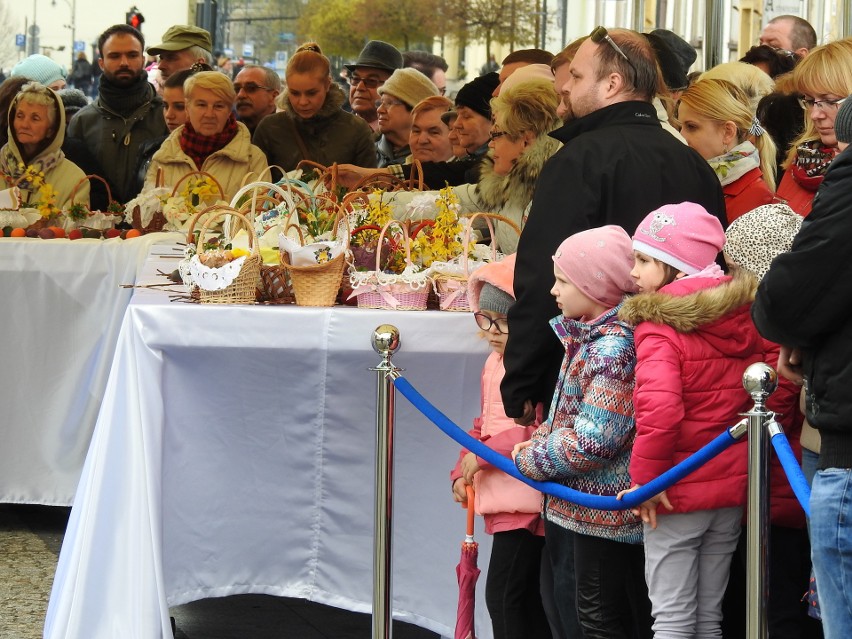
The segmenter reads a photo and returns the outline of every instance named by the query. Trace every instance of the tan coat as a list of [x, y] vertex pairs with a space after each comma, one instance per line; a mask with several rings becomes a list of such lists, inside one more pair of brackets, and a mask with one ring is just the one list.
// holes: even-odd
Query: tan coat
[[[251, 143], [251, 136], [246, 126], [238, 121], [238, 130], [236, 135], [226, 146], [207, 157], [200, 169], [213, 175], [223, 188], [226, 201], [230, 201], [242, 185], [244, 179], [249, 172], [254, 173], [254, 180], [267, 168], [266, 157], [261, 149]], [[174, 130], [154, 155], [147, 173], [143, 191], [154, 187], [158, 168], [162, 168], [164, 172], [164, 185], [171, 188], [184, 176], [190, 172], [198, 170], [194, 162], [182, 149], [180, 145], [182, 126]]]

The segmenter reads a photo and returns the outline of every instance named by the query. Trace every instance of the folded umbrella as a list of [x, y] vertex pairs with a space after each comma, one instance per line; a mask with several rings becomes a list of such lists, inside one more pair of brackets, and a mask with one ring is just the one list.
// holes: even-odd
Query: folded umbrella
[[478, 554], [478, 543], [474, 541], [473, 533], [474, 529], [474, 494], [472, 486], [468, 485], [466, 489], [467, 493], [467, 525], [466, 536], [462, 546], [460, 561], [456, 568], [459, 587], [459, 595], [455, 639], [475, 639], [474, 628], [475, 594], [476, 582], [481, 571], [477, 568]]

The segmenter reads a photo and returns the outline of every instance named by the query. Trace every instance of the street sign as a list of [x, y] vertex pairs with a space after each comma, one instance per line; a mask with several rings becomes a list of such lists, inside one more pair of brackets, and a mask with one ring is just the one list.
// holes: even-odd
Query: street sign
[[74, 41], [74, 51], [77, 52], [85, 52], [86, 50], [86, 42], [82, 40], [78, 40]]
[[26, 46], [26, 36], [23, 34], [16, 34], [15, 39], [15, 45], [22, 48]]
[[254, 43], [244, 43], [243, 46], [242, 55], [245, 57], [254, 57]]
[[223, 55], [229, 58], [234, 58], [234, 50], [231, 48], [225, 48], [223, 51]]
[[275, 63], [274, 68], [281, 71], [286, 70], [287, 63], [288, 59], [288, 51], [276, 51], [275, 58]]

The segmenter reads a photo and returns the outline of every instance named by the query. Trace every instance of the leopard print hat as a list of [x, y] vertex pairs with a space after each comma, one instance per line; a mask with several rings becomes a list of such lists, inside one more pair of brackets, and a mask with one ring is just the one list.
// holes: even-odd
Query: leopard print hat
[[790, 250], [794, 238], [801, 226], [803, 218], [792, 210], [786, 203], [772, 203], [755, 208], [732, 222], [726, 231], [726, 242], [723, 250], [730, 260], [734, 262], [741, 268], [755, 275], [760, 281], [768, 271], [772, 260], [780, 254]]

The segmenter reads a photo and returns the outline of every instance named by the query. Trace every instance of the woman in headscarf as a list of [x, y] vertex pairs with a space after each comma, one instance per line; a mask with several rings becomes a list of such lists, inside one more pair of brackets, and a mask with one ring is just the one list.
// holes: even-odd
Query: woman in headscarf
[[[49, 197], [55, 197], [53, 204], [60, 209], [72, 203], [71, 194], [75, 186], [85, 178], [83, 171], [71, 161], [66, 159], [61, 147], [65, 136], [65, 112], [61, 101], [56, 92], [36, 82], [29, 82], [23, 86], [10, 105], [8, 113], [8, 140], [0, 151], [0, 170], [6, 177], [8, 183], [17, 185], [20, 189], [23, 204], [39, 202]], [[73, 201], [89, 206], [89, 184], [84, 181], [76, 190]]]

